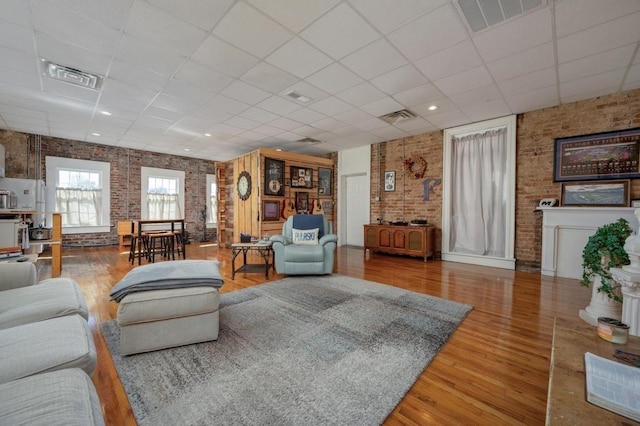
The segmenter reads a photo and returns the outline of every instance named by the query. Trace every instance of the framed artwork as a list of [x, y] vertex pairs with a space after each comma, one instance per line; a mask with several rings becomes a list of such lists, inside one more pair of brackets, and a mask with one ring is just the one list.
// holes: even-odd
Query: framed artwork
[[293, 166], [290, 166], [290, 175], [291, 187], [313, 188], [313, 169], [309, 168], [305, 168]]
[[384, 175], [384, 191], [386, 192], [395, 191], [395, 171], [386, 171]]
[[309, 208], [309, 196], [308, 192], [296, 192], [295, 195], [296, 210], [299, 214], [300, 213], [308, 212]]
[[284, 161], [267, 158], [265, 156], [264, 165], [264, 195], [284, 196], [285, 192], [285, 183], [284, 185], [285, 178], [284, 173], [285, 169], [285, 165]]
[[280, 216], [280, 201], [263, 201], [263, 221], [275, 221], [279, 220]]
[[567, 206], [582, 207], [586, 206], [595, 207], [628, 207], [630, 202], [629, 188], [630, 184], [630, 180], [619, 180], [617, 181], [599, 181], [579, 182], [563, 183], [561, 199], [562, 206]]
[[328, 200], [324, 200], [322, 201], [323, 211], [325, 216], [330, 216], [333, 214], [332, 207], [332, 202]]
[[318, 167], [318, 194], [321, 195], [328, 196], [332, 195], [332, 168], [326, 168]]
[[554, 154], [554, 182], [568, 181], [607, 179], [636, 178], [640, 177], [640, 128], [555, 139]]

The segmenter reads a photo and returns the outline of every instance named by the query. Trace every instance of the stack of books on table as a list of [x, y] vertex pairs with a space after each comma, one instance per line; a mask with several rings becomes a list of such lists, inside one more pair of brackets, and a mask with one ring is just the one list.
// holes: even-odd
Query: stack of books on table
[[14, 247], [0, 247], [0, 259], [5, 259], [14, 257], [18, 257], [22, 256], [22, 251], [20, 247], [16, 246]]

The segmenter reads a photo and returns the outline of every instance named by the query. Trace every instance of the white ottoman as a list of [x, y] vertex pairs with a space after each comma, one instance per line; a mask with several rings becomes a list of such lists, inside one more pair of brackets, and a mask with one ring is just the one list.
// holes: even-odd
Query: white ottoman
[[213, 340], [217, 340], [219, 328], [219, 303], [220, 299], [218, 290], [213, 287], [186, 287], [172, 289], [143, 291], [129, 294], [120, 301], [117, 313], [117, 320], [120, 327], [120, 355], [128, 355]]

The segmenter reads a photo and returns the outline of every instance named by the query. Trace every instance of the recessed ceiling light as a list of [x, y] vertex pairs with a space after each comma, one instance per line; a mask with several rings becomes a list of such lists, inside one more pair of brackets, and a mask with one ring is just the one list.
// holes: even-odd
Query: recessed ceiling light
[[204, 136], [209, 137], [213, 136], [209, 133], [205, 133]]
[[184, 151], [188, 152], [191, 150], [188, 148], [184, 148]]
[[99, 133], [94, 132], [90, 134], [93, 136], [101, 136], [101, 134]]
[[110, 116], [113, 114], [108, 111], [101, 111], [100, 113], [106, 116]]
[[276, 151], [282, 151], [282, 149], [280, 148], [276, 148]]
[[430, 105], [428, 108], [429, 111], [434, 111], [438, 109], [439, 107], [436, 105]]

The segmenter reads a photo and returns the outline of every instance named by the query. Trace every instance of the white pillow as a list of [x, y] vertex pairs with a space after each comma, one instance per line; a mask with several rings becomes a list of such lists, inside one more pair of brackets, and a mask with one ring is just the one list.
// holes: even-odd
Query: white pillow
[[318, 245], [318, 234], [319, 228], [315, 228], [313, 229], [304, 230], [292, 229], [292, 240], [293, 244], [300, 245]]

